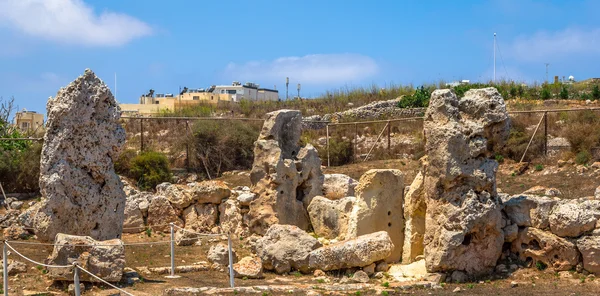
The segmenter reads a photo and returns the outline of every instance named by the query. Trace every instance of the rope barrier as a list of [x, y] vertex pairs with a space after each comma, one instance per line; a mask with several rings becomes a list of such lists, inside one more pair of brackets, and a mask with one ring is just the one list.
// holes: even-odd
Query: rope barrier
[[89, 275], [94, 278], [111, 287], [118, 290], [119, 291], [131, 296], [135, 296], [134, 295], [110, 283], [95, 275], [83, 268], [79, 266], [76, 267]]
[[6, 246], [10, 249], [15, 253], [24, 259], [34, 264], [50, 268], [71, 268], [71, 266], [70, 266], [50, 265], [39, 262], [38, 262], [23, 255], [19, 252], [14, 249], [8, 242], [5, 242]]

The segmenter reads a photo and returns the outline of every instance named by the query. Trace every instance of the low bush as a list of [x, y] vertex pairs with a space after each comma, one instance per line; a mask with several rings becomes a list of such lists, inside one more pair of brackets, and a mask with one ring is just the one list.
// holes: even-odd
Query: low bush
[[254, 141], [258, 138], [259, 132], [259, 127], [247, 122], [233, 120], [228, 122], [206, 121], [199, 121], [193, 128], [193, 136], [190, 140], [191, 147], [190, 160], [194, 162], [193, 166], [198, 172], [208, 178], [215, 178], [220, 176], [224, 171], [250, 169], [252, 165], [254, 156], [253, 153]]
[[129, 173], [131, 169], [131, 165], [132, 161], [137, 155], [137, 151], [133, 149], [126, 149], [120, 154], [114, 165], [115, 172], [122, 175], [129, 175]]
[[429, 103], [430, 95], [431, 97], [431, 92], [423, 86], [417, 88], [414, 94], [405, 96], [398, 102], [398, 107], [403, 108], [418, 108], [427, 107]]
[[[354, 154], [354, 150], [353, 143], [349, 140], [345, 140], [340, 137], [336, 136], [334, 137], [330, 137], [329, 144], [329, 160], [331, 166], [339, 166], [351, 163], [353, 160]], [[324, 165], [327, 165], [327, 146], [317, 148], [320, 157]]]
[[143, 152], [131, 159], [128, 176], [138, 181], [137, 184], [140, 189], [145, 190], [154, 189], [158, 184], [171, 181], [171, 174], [168, 163], [168, 158], [163, 154], [158, 152], [148, 151], [147, 152]]
[[[10, 149], [0, 148], [0, 178], [3, 188], [6, 192], [26, 193], [39, 192], [39, 187], [40, 160], [42, 143], [37, 142], [25, 143], [18, 144], [21, 149]], [[18, 145], [12, 145], [11, 148], [14, 148]]]

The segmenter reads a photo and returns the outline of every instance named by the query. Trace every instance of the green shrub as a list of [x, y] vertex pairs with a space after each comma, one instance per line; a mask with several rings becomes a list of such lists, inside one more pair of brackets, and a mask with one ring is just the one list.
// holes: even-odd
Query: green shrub
[[204, 174], [207, 178], [215, 178], [220, 176], [224, 171], [250, 169], [254, 158], [253, 153], [254, 141], [258, 138], [259, 132], [259, 128], [248, 122], [238, 121], [234, 121], [225, 122], [209, 121], [199, 121], [193, 128], [193, 136], [190, 147], [192, 151], [190, 157], [194, 162], [194, 166], [200, 174]]
[[36, 142], [25, 143], [25, 147], [18, 149], [13, 145], [10, 150], [6, 150], [0, 147], [0, 178], [3, 188], [7, 192], [19, 192], [24, 193], [39, 192], [39, 186], [40, 160], [41, 155], [42, 143]]
[[499, 163], [503, 163], [504, 161], [504, 157], [502, 155], [498, 154], [495, 155], [495, 160]]
[[540, 98], [543, 100], [547, 100], [551, 98], [551, 93], [548, 87], [544, 86], [540, 94]]
[[600, 100], [600, 86], [599, 88], [598, 84], [595, 84], [592, 89], [591, 94], [593, 100]]
[[122, 175], [129, 175], [129, 173], [131, 169], [131, 165], [132, 161], [137, 155], [137, 151], [133, 149], [125, 149], [119, 156], [114, 165], [115, 172]]
[[164, 154], [158, 152], [148, 151], [146, 152], [142, 152], [131, 160], [130, 166], [129, 176], [135, 179], [139, 188], [143, 190], [154, 189], [158, 184], [171, 181], [171, 175], [168, 163], [168, 160]]
[[535, 171], [542, 171], [543, 169], [543, 165], [541, 164], [537, 164], [535, 167]]
[[427, 107], [429, 103], [430, 95], [431, 97], [431, 92], [423, 86], [416, 89], [415, 94], [404, 96], [398, 103], [398, 107], [403, 108], [418, 108]]
[[580, 151], [580, 152], [576, 154], [575, 161], [578, 164], [582, 165], [586, 164], [590, 161], [592, 157], [590, 152], [586, 151]]
[[560, 99], [566, 100], [569, 99], [569, 94], [568, 90], [566, 86], [562, 86], [561, 90], [559, 94]]
[[[339, 166], [351, 163], [353, 161], [354, 153], [354, 148], [353, 143], [349, 140], [344, 140], [338, 136], [330, 137], [329, 142], [329, 160], [331, 166]], [[327, 164], [327, 147], [322, 147], [318, 149], [319, 156], [324, 164]]]

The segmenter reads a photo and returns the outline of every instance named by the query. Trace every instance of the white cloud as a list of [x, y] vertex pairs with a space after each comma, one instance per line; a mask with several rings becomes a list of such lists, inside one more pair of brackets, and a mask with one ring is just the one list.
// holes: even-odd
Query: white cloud
[[149, 25], [137, 19], [127, 15], [108, 11], [96, 14], [93, 8], [80, 0], [0, 0], [0, 24], [11, 28], [28, 35], [67, 44], [73, 44], [91, 46], [117, 46], [122, 45], [134, 39], [152, 34], [152, 30]]
[[510, 54], [517, 59], [524, 61], [546, 62], [550, 59], [563, 57], [571, 55], [590, 54], [600, 54], [600, 28], [587, 30], [576, 28], [568, 28], [563, 30], [554, 32], [541, 31], [529, 36], [520, 36], [515, 39], [510, 48]]
[[227, 67], [225, 72], [230, 77], [234, 79], [255, 81], [264, 80], [273, 81], [285, 79], [285, 77], [289, 77], [295, 81], [312, 84], [340, 83], [363, 79], [372, 76], [378, 72], [378, 66], [372, 58], [366, 56], [355, 54], [314, 54], [300, 57], [283, 57], [270, 61], [251, 61], [244, 64], [240, 64], [230, 63]]

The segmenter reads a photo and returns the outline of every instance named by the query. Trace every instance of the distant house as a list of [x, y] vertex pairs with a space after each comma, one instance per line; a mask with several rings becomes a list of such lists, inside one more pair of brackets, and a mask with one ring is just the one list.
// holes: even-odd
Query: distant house
[[24, 109], [21, 111], [16, 113], [15, 118], [15, 124], [21, 132], [30, 132], [42, 129], [44, 124], [44, 115], [33, 111], [28, 111]]
[[138, 104], [120, 104], [122, 112], [128, 114], [154, 114], [164, 110], [174, 110], [183, 106], [198, 104], [200, 102], [216, 103], [224, 101], [231, 102], [239, 102], [243, 100], [254, 101], [277, 101], [279, 97], [277, 90], [262, 88], [257, 84], [248, 82], [245, 85], [235, 81], [230, 85], [214, 85], [206, 89], [185, 89], [178, 95], [159, 93], [156, 94], [152, 91], [147, 94], [140, 96]]

